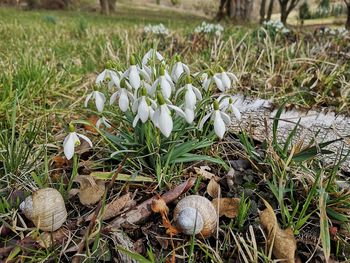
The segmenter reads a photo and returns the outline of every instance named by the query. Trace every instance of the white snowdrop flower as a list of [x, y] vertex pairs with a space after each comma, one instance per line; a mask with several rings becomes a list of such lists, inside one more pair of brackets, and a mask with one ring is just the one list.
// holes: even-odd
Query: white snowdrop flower
[[157, 25], [150, 25], [150, 24], [144, 27], [144, 32], [148, 34], [149, 33], [159, 35], [167, 35], [169, 34], [169, 30], [161, 23]]
[[175, 96], [176, 98], [183, 90], [185, 93], [185, 97], [184, 95], [185, 103], [185, 108], [194, 109], [198, 100], [202, 100], [202, 96], [200, 90], [195, 87], [191, 84], [191, 79], [189, 75], [187, 77], [187, 81], [188, 83], [183, 87], [178, 90]]
[[154, 49], [150, 49], [144, 56], [142, 59], [142, 66], [143, 66], [147, 65], [149, 60], [154, 57], [160, 61], [162, 61], [164, 59], [162, 55], [157, 51]]
[[137, 115], [136, 115], [133, 123], [133, 127], [135, 127], [139, 119], [141, 119], [142, 123], [145, 123], [147, 120], [152, 118], [154, 111], [152, 107], [153, 105], [154, 109], [156, 107], [156, 103], [151, 99], [146, 97], [147, 93], [146, 87], [145, 89], [144, 86], [141, 90], [141, 96], [133, 102], [132, 110], [135, 114], [137, 111]]
[[176, 84], [178, 80], [183, 73], [186, 72], [187, 75], [190, 75], [190, 71], [187, 65], [183, 63], [180, 61], [178, 56], [176, 56], [176, 61], [177, 61], [173, 67], [171, 74], [172, 79]]
[[173, 129], [173, 122], [170, 109], [174, 110], [177, 114], [186, 119], [186, 114], [179, 108], [175, 106], [170, 104], [166, 104], [161, 92], [158, 91], [157, 94], [158, 102], [158, 106], [153, 115], [152, 120], [154, 124], [161, 132], [165, 137], [169, 137]]
[[109, 128], [107, 129], [111, 128], [111, 124], [109, 122], [106, 118], [102, 116], [101, 119], [100, 117], [96, 123], [96, 127], [99, 128], [102, 124], [107, 128]]
[[114, 85], [118, 87], [120, 82], [120, 72], [115, 72], [114, 70], [106, 69], [98, 75], [95, 82], [97, 84], [95, 85], [100, 85], [107, 79], [109, 79], [108, 87], [110, 88], [111, 87]]
[[121, 86], [116, 92], [111, 95], [110, 100], [110, 105], [112, 105], [116, 100], [119, 95], [118, 105], [120, 109], [122, 112], [126, 112], [128, 110], [130, 102], [129, 98], [133, 99], [133, 95], [130, 93], [126, 87], [131, 88], [130, 84], [128, 84], [128, 83], [124, 78], [121, 82]]
[[98, 111], [98, 112], [102, 112], [103, 110], [106, 99], [105, 95], [101, 92], [97, 91], [94, 91], [88, 95], [85, 100], [84, 105], [86, 108], [90, 99], [94, 99], [95, 100], [95, 104]]
[[165, 99], [169, 99], [171, 95], [173, 88], [174, 90], [174, 85], [170, 77], [166, 72], [164, 68], [161, 68], [160, 71], [160, 75], [153, 84], [152, 87], [152, 94], [155, 94], [158, 86], [160, 87], [160, 90]]
[[129, 82], [133, 89], [137, 90], [140, 86], [141, 85], [140, 70], [136, 64], [136, 60], [134, 56], [132, 55], [130, 59], [130, 66], [128, 70], [123, 74], [123, 77], [127, 77], [129, 81]]
[[215, 34], [216, 36], [220, 36], [222, 32], [225, 29], [219, 24], [206, 23], [204, 20], [201, 25], [197, 26], [194, 31], [196, 32], [194, 33], [211, 34]]
[[80, 145], [80, 138], [84, 140], [88, 143], [90, 147], [92, 147], [92, 143], [90, 139], [87, 137], [81, 134], [75, 132], [75, 129], [73, 125], [71, 123], [69, 126], [69, 133], [65, 138], [63, 142], [64, 152], [65, 155], [68, 160], [69, 160], [73, 157], [75, 149], [75, 145], [76, 146]]
[[233, 100], [231, 96], [219, 96], [218, 101], [220, 101], [219, 105], [219, 109], [224, 111], [228, 113], [233, 113], [235, 117], [239, 120], [241, 120], [241, 114], [239, 110], [235, 105], [235, 101]]
[[219, 110], [219, 104], [217, 100], [215, 100], [213, 104], [213, 108], [214, 110], [203, 117], [199, 124], [199, 130], [202, 130], [205, 123], [210, 118], [214, 123], [214, 130], [216, 135], [221, 139], [222, 139], [226, 131], [226, 125], [230, 125], [231, 121], [229, 116], [225, 113]]
[[220, 91], [225, 91], [231, 88], [231, 84], [234, 83], [238, 82], [238, 80], [236, 76], [232, 73], [228, 72], [225, 72], [222, 68], [222, 71], [223, 72], [214, 74], [213, 78], [217, 86]]

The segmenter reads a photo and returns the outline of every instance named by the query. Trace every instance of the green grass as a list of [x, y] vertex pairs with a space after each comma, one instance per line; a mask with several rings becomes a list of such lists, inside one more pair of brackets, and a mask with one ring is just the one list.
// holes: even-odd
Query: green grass
[[[92, 170], [113, 170], [116, 164], [108, 160], [111, 149], [96, 136], [94, 150], [75, 163], [73, 171], [70, 162], [63, 167], [55, 167], [53, 157], [62, 155], [62, 143], [69, 121], [85, 119], [91, 112], [82, 107], [85, 97], [91, 90], [96, 75], [112, 58], [118, 68], [124, 68], [132, 53], [143, 54], [156, 43], [159, 51], [170, 59], [177, 53], [194, 71], [219, 66], [238, 75], [240, 82], [233, 92], [263, 98], [270, 98], [280, 105], [285, 102], [305, 107], [331, 107], [338, 112], [350, 112], [349, 100], [350, 62], [344, 54], [348, 52], [348, 40], [336, 37], [316, 35], [306, 30], [284, 36], [270, 32], [266, 34], [255, 25], [242, 27], [225, 24], [225, 33], [219, 41], [209, 37], [198, 38], [192, 35], [193, 29], [204, 19], [193, 15], [164, 9], [158, 10], [135, 8], [123, 5], [114, 16], [106, 17], [96, 13], [47, 11], [23, 11], [7, 8], [0, 9], [0, 175], [1, 194], [4, 198], [0, 202], [0, 223], [11, 227], [22, 220], [17, 212], [18, 205], [10, 202], [9, 194], [15, 189], [31, 190], [37, 187], [52, 186], [64, 192], [73, 185], [71, 175]], [[176, 240], [178, 246], [176, 253], [186, 255], [194, 262], [204, 258], [219, 263], [230, 257], [244, 257], [268, 262], [271, 257], [263, 252], [264, 241], [257, 225], [258, 216], [257, 209], [261, 209], [260, 195], [272, 202], [281, 226], [286, 227], [292, 226], [297, 236], [310, 224], [322, 232], [322, 245], [327, 246], [327, 251], [343, 260], [350, 258], [344, 235], [340, 235], [329, 244], [330, 238], [327, 231], [330, 222], [344, 229], [349, 226], [348, 216], [350, 195], [336, 186], [339, 176], [339, 167], [324, 167], [317, 160], [310, 158], [310, 151], [301, 152], [298, 160], [293, 159], [292, 144], [293, 132], [282, 146], [275, 140], [262, 145], [253, 141], [248, 133], [242, 133], [235, 142], [215, 144], [205, 153], [220, 157], [228, 163], [231, 158], [243, 157], [252, 163], [251, 175], [245, 175], [234, 193], [223, 187], [225, 195], [242, 197], [241, 204], [242, 209], [237, 219], [225, 219], [220, 222], [222, 230], [218, 241], [214, 238], [203, 240], [180, 238]], [[149, 240], [137, 231], [130, 234], [135, 240], [139, 237], [147, 246], [142, 257], [123, 249], [124, 253], [147, 262], [164, 262], [171, 257], [171, 248], [162, 248], [155, 240], [152, 230], [144, 229], [151, 232]], [[105, 252], [116, 253], [113, 238], [100, 232], [93, 248], [92, 261]], [[173, 32], [167, 37], [145, 36], [142, 31], [144, 25], [150, 23], [155, 24], [161, 22]], [[58, 246], [47, 250], [27, 251], [22, 255], [33, 257], [33, 261], [58, 256], [70, 258], [71, 254], [59, 255], [62, 248]], [[83, 207], [77, 202], [68, 199], [70, 217], [76, 219], [92, 209]], [[176, 171], [175, 182], [183, 181], [183, 166], [169, 165], [166, 158], [169, 172]], [[116, 192], [135, 185], [124, 183], [116, 183]], [[226, 172], [218, 165], [212, 165], [219, 176], [226, 177]], [[141, 186], [137, 200], [149, 198]], [[199, 180], [195, 192], [204, 194], [203, 184]], [[14, 240], [25, 235], [13, 230], [10, 235]], [[8, 246], [10, 240], [0, 237], [1, 245]], [[151, 222], [160, 225], [159, 218], [152, 218]], [[14, 248], [12, 257], [22, 254]], [[166, 235], [162, 228], [155, 234]], [[166, 182], [170, 184], [173, 178], [166, 178]], [[79, 231], [74, 229], [74, 234], [79, 237]], [[264, 155], [258, 154], [257, 149], [262, 150]], [[107, 250], [102, 244], [111, 245]]]

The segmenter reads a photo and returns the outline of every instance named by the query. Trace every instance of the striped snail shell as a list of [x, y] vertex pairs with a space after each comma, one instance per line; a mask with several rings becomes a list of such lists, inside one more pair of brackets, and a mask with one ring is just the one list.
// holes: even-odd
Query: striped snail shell
[[174, 210], [174, 218], [177, 228], [183, 233], [187, 235], [199, 234], [204, 237], [210, 236], [215, 230], [217, 226], [218, 220], [217, 212], [211, 202], [207, 198], [197, 195], [190, 195], [180, 200]]
[[50, 188], [45, 188], [37, 191], [27, 198], [20, 204], [20, 208], [27, 218], [33, 222], [35, 226], [44, 231], [54, 231], [60, 228], [66, 220], [67, 216], [67, 213], [64, 201], [62, 196], [56, 189]]

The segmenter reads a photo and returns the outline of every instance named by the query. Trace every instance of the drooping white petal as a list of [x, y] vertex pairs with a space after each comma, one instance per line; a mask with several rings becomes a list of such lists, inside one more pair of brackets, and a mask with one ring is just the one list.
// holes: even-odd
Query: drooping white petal
[[120, 86], [120, 79], [118, 75], [115, 71], [110, 70], [109, 72], [111, 79], [110, 83], [114, 84], [118, 89]]
[[87, 107], [89, 101], [94, 93], [93, 92], [89, 94], [86, 98], [84, 104], [85, 107]]
[[221, 139], [222, 139], [225, 133], [226, 129], [225, 124], [223, 120], [219, 111], [218, 110], [213, 113], [214, 115], [214, 130], [216, 135]]
[[226, 125], [230, 125], [231, 121], [231, 119], [229, 115], [223, 112], [220, 112], [221, 116], [221, 117], [223, 120], [225, 124]]
[[122, 112], [126, 112], [128, 110], [129, 104], [129, 100], [128, 95], [125, 89], [121, 89], [120, 91], [119, 102], [119, 108], [120, 108]]
[[146, 65], [147, 64], [149, 59], [151, 58], [153, 51], [153, 49], [150, 49], [144, 56], [142, 59], [142, 65]]
[[102, 84], [102, 83], [105, 79], [107, 70], [106, 69], [104, 70], [98, 75], [96, 79], [95, 84], [98, 84], [96, 85]]
[[114, 93], [113, 93], [110, 98], [110, 105], [112, 105], [115, 101], [117, 97], [120, 92], [118, 91]]
[[106, 98], [104, 94], [98, 91], [95, 91], [95, 104], [98, 111], [101, 112], [103, 111], [104, 105], [105, 104]]
[[241, 114], [239, 110], [235, 106], [231, 105], [230, 104], [231, 110], [235, 116], [238, 120], [241, 120]]
[[186, 86], [182, 87], [176, 91], [175, 98], [177, 98], [180, 93], [184, 90]]
[[221, 109], [226, 110], [227, 108], [230, 104], [229, 102], [229, 98], [227, 97], [223, 98], [223, 96], [219, 96], [217, 100], [220, 101], [219, 105], [219, 109]]
[[202, 84], [204, 90], [207, 91], [208, 91], [209, 85], [210, 87], [211, 81], [213, 79], [209, 78], [205, 78], [203, 82], [203, 86]]
[[148, 120], [149, 116], [149, 107], [145, 98], [146, 97], [143, 97], [140, 102], [138, 109], [138, 115], [139, 115], [142, 122], [144, 123]]
[[221, 91], [225, 91], [225, 88], [221, 80], [222, 79], [220, 79], [216, 76], [214, 74], [213, 78], [216, 84], [217, 88]]
[[156, 79], [152, 86], [151, 91], [151, 95], [154, 95], [156, 91], [160, 81], [160, 78], [159, 78], [157, 79]]
[[135, 118], [134, 118], [132, 126], [135, 128], [138, 122], [138, 121], [140, 118], [138, 114], [136, 114]]
[[139, 98], [135, 100], [134, 101], [132, 105], [132, 112], [135, 113], [137, 112], [139, 105], [139, 101], [140, 103], [141, 98]]
[[96, 123], [96, 127], [98, 128], [102, 125], [101, 124], [105, 125], [105, 127], [109, 129], [110, 127], [111, 129], [111, 126], [107, 119], [105, 117], [101, 117], [101, 119], [100, 117]]
[[157, 108], [154, 113], [152, 119], [153, 124], [158, 128], [159, 128], [159, 120], [160, 112], [160, 108]]
[[186, 118], [186, 115], [183, 110], [176, 106], [169, 104], [168, 103], [167, 107], [175, 111], [177, 115], [181, 116], [182, 118]]
[[141, 81], [140, 78], [138, 70], [135, 64], [130, 66], [129, 76], [129, 80], [130, 84], [134, 89], [138, 89], [140, 86]]
[[184, 71], [183, 66], [181, 62], [176, 62], [173, 68], [171, 76], [175, 83], [177, 82], [181, 75]]
[[169, 137], [172, 131], [173, 127], [173, 122], [168, 109], [166, 105], [164, 104], [160, 106], [159, 124], [159, 128], [161, 132], [165, 137]]
[[196, 96], [190, 84], [185, 85], [187, 86], [187, 90], [185, 94], [185, 104], [187, 108], [189, 108], [193, 109], [195, 107], [196, 103]]
[[186, 118], [185, 118], [187, 122], [188, 124], [189, 122], [189, 124], [193, 122], [195, 115], [194, 116], [194, 111], [193, 109], [185, 108], [184, 111], [186, 115]]
[[198, 129], [201, 130], [202, 130], [204, 125], [207, 120], [211, 117], [212, 113], [211, 112], [209, 113], [203, 117], [199, 124]]
[[170, 98], [171, 94], [171, 86], [169, 82], [164, 76], [161, 76], [160, 79], [160, 85], [162, 94], [166, 99]]
[[202, 100], [202, 96], [201, 93], [198, 88], [197, 88], [192, 85], [192, 89], [194, 92], [198, 100]]
[[227, 72], [222, 72], [221, 75], [221, 80], [224, 86], [225, 91], [226, 89], [230, 89], [231, 87], [231, 81], [227, 74], [225, 73]]
[[188, 66], [187, 65], [182, 63], [183, 68], [187, 75], [190, 75], [190, 71]]
[[76, 140], [80, 141], [79, 140], [75, 132], [70, 132], [64, 141], [64, 153], [67, 159], [69, 160], [73, 157], [74, 153], [74, 151]]
[[77, 135], [78, 136], [83, 139], [87, 142], [88, 142], [89, 145], [92, 149], [93, 146], [91, 141], [87, 136], [80, 134], [76, 133]]
[[147, 71], [145, 69], [141, 68], [139, 68], [140, 75], [144, 77], [143, 78], [148, 82], [151, 82], [151, 78]]
[[235, 74], [234, 74], [230, 72], [225, 73], [231, 78], [234, 83], [238, 82], [238, 79]]

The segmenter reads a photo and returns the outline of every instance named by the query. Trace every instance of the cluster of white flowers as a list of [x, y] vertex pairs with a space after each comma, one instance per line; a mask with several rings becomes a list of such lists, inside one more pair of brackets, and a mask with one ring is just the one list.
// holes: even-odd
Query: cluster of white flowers
[[332, 29], [328, 27], [326, 27], [325, 29], [324, 27], [323, 33], [326, 34], [332, 35], [335, 36], [343, 37], [347, 36], [350, 32], [350, 31], [345, 28], [345, 27], [334, 29]]
[[167, 35], [169, 34], [169, 30], [161, 23], [157, 25], [153, 25], [149, 24], [144, 27], [144, 32], [147, 34], [163, 35]]
[[215, 34], [216, 36], [220, 36], [225, 28], [219, 24], [206, 23], [205, 21], [200, 25], [195, 28], [195, 33], [208, 34]]
[[287, 28], [286, 28], [282, 22], [278, 20], [270, 20], [268, 21], [264, 21], [263, 23], [263, 27], [268, 28], [266, 29], [270, 28], [277, 32], [284, 34], [288, 33], [291, 31]]
[[[173, 129], [173, 118], [182, 118], [189, 124], [194, 124], [195, 120], [199, 121], [198, 127], [200, 131], [208, 120], [212, 120], [215, 134], [222, 139], [231, 120], [228, 113], [232, 113], [239, 121], [241, 117], [239, 110], [235, 107], [233, 97], [224, 93], [230, 89], [238, 80], [234, 73], [226, 72], [220, 67], [220, 72], [214, 73], [212, 71], [195, 73], [191, 75], [189, 67], [180, 61], [180, 57], [176, 56], [173, 66], [167, 66], [162, 55], [152, 48], [144, 56], [140, 63], [136, 63], [135, 57], [131, 55], [129, 68], [125, 72], [106, 69], [96, 77], [95, 87], [102, 90], [105, 85], [112, 94], [109, 100], [110, 105], [117, 104], [122, 113], [130, 112], [134, 119], [131, 126], [135, 127], [140, 123], [151, 122], [165, 137], [169, 137]], [[96, 125], [98, 127], [103, 124], [107, 128], [111, 127], [110, 122], [102, 115], [107, 101], [105, 94], [101, 91], [95, 90], [86, 97], [85, 106], [87, 106], [92, 100], [97, 110], [101, 115]], [[84, 136], [77, 134], [70, 126], [70, 133], [64, 141], [64, 151], [68, 160], [73, 156], [75, 146], [79, 140], [78, 136], [87, 141], [91, 146], [91, 141]], [[217, 87], [221, 94], [214, 93]], [[197, 109], [199, 102], [201, 107]], [[206, 110], [206, 115], [202, 114]]]

